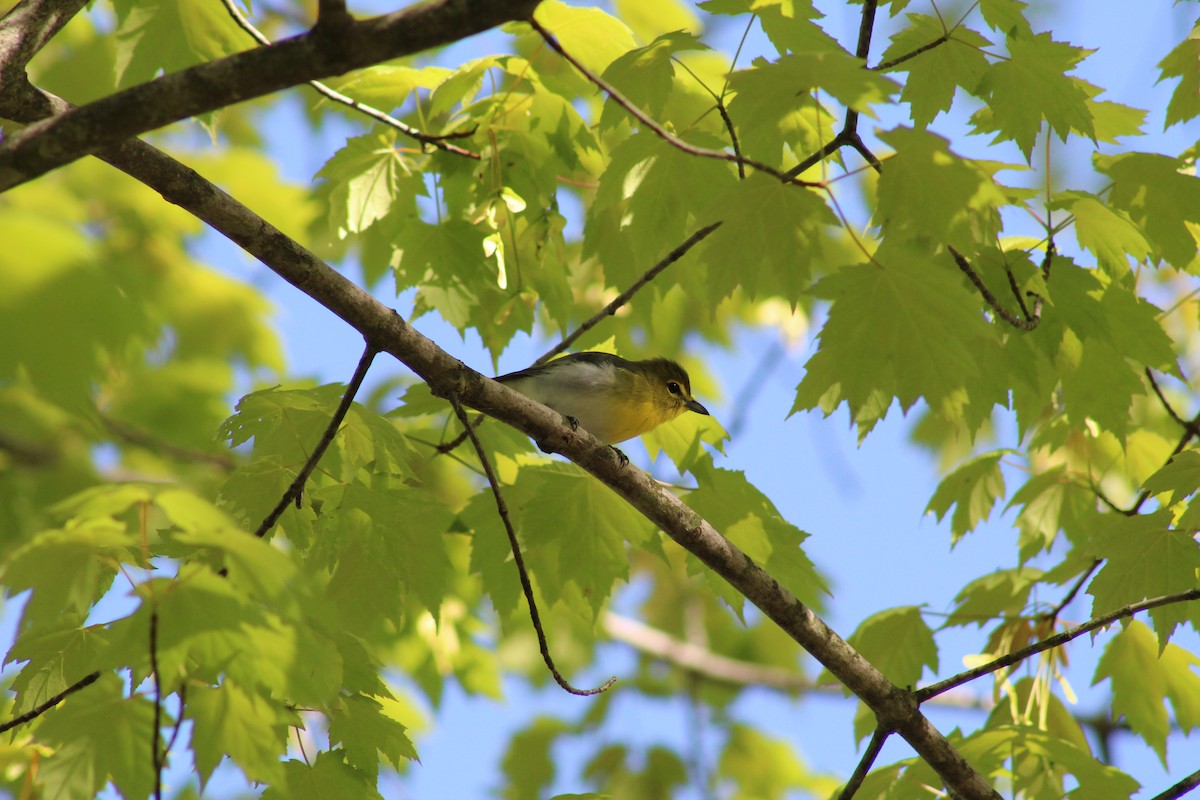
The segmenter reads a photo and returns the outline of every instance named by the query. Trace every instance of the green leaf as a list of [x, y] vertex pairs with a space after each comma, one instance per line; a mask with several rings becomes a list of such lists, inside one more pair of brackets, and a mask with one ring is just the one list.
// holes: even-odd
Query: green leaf
[[[799, 301], [811, 280], [813, 264], [821, 261], [824, 241], [837, 220], [824, 199], [814, 190], [787, 184], [761, 173], [753, 173], [713, 200], [705, 218], [722, 220], [722, 225], [701, 244], [701, 256], [708, 267], [707, 298], [713, 308], [740, 288], [751, 300], [778, 294], [794, 304]], [[752, 252], [746, 248], [747, 240], [757, 242]]]
[[[39, 739], [60, 746], [40, 767], [38, 773], [45, 797], [94, 798], [110, 779], [124, 797], [147, 797], [152, 790], [154, 777], [148, 750], [153, 722], [153, 703], [139, 695], [125, 698], [123, 683], [115, 674], [102, 674], [96, 682], [70, 698], [44, 717], [38, 729]], [[171, 725], [171, 716], [164, 714], [164, 725]]]
[[[404, 105], [409, 95], [419, 89], [432, 90], [446, 79], [453, 72], [445, 67], [429, 65], [418, 68], [406, 65], [385, 63], [357, 70], [349, 74], [323, 80], [327, 85], [359, 102], [384, 110], [389, 110]], [[332, 102], [322, 97], [318, 103], [326, 105]]]
[[817, 151], [834, 138], [835, 115], [814, 97], [800, 94], [794, 86], [780, 81], [774, 70], [759, 68], [740, 69], [729, 75], [728, 85], [734, 96], [727, 103], [728, 115], [735, 125], [741, 149], [744, 155], [783, 169]]
[[728, 739], [718, 761], [718, 770], [739, 788], [736, 796], [750, 798], [784, 797], [797, 787], [806, 785], [811, 778], [794, 749], [787, 741], [767, 735], [747, 725], [735, 723], [731, 726]]
[[[656, 262], [657, 258], [693, 233], [695, 211], [716, 202], [734, 188], [736, 182], [730, 165], [710, 159], [694, 158], [668, 145], [651, 133], [641, 132], [626, 139], [613, 149], [609, 163], [601, 176], [595, 199], [588, 209], [584, 229], [583, 255], [598, 257], [603, 265], [606, 280], [610, 285], [624, 287], [631, 284]], [[684, 282], [684, 275], [677, 269], [664, 272], [657, 281]], [[705, 141], [697, 143], [707, 146], [712, 143]]]
[[899, 85], [889, 78], [867, 69], [862, 60], [840, 50], [841, 49], [790, 53], [770, 62], [760, 58], [754, 62], [754, 69], [760, 72], [763, 80], [772, 80], [790, 88], [795, 98], [792, 105], [803, 103], [802, 93], [818, 90], [827, 93], [848, 108], [873, 116], [872, 106], [885, 102], [899, 90]]
[[841, 51], [840, 45], [824, 31], [816, 21], [823, 16], [809, 0], [708, 0], [700, 3], [700, 7], [713, 14], [754, 14], [759, 20], [764, 31], [781, 55], [789, 51], [797, 53]]
[[1200, 26], [1196, 27], [1188, 37], [1171, 51], [1158, 65], [1160, 72], [1159, 81], [1177, 77], [1181, 79], [1167, 107], [1164, 123], [1164, 127], [1188, 121], [1200, 115], [1200, 71], [1195, 67], [1200, 61]]
[[1044, 573], [1039, 569], [1028, 567], [1002, 569], [976, 579], [964, 586], [955, 597], [955, 608], [947, 618], [944, 627], [975, 625], [981, 628], [1004, 617], [1016, 617], [1025, 613], [1031, 592], [1039, 583]]
[[22, 627], [52, 621], [60, 615], [71, 615], [82, 619], [108, 590], [121, 563], [136, 563], [135, 551], [136, 541], [124, 526], [111, 520], [97, 519], [69, 529], [44, 531], [38, 534], [27, 544], [14, 551], [0, 568], [0, 582], [8, 593], [15, 594], [28, 589], [33, 590], [22, 615]]
[[359, 695], [353, 695], [346, 698], [331, 710], [329, 726], [330, 742], [342, 744], [348, 762], [367, 775], [377, 777], [381, 757], [397, 769], [409, 760], [417, 760], [417, 753], [407, 735], [405, 726], [386, 714], [383, 704], [375, 698]]
[[449, 560], [444, 534], [454, 519], [449, 509], [426, 494], [406, 487], [370, 488], [354, 483], [325, 495], [332, 508], [321, 521], [321, 536], [313, 562], [331, 571], [327, 594], [340, 612], [341, 624], [357, 633], [378, 629], [403, 612], [402, 600], [410, 596], [436, 617], [455, 570]]
[[362, 232], [399, 208], [412, 210], [414, 197], [427, 194], [415, 163], [398, 148], [393, 130], [388, 129], [353, 138], [321, 167], [315, 176], [328, 182], [324, 192], [328, 198], [331, 226], [341, 238]]
[[1096, 668], [1093, 685], [1107, 678], [1111, 680], [1113, 718], [1124, 716], [1125, 722], [1155, 750], [1163, 766], [1167, 769], [1167, 738], [1171, 727], [1164, 701], [1170, 698], [1180, 729], [1187, 732], [1200, 725], [1200, 680], [1193, 668], [1200, 665], [1200, 658], [1172, 643], [1161, 649], [1157, 640], [1148, 628], [1137, 620], [1130, 620], [1106, 648]]
[[1005, 484], [1000, 465], [1001, 459], [1015, 451], [1007, 449], [981, 455], [967, 461], [942, 480], [926, 508], [926, 513], [935, 513], [940, 523], [952, 505], [956, 507], [951, 523], [952, 538], [955, 543], [979, 524], [987, 519], [995, 505], [1005, 494]]
[[[895, 152], [878, 180], [878, 203], [874, 217], [887, 237], [901, 235], [914, 238], [923, 243], [944, 243], [968, 252], [975, 249], [975, 242], [992, 240], [998, 235], [1000, 227], [999, 211], [1009, 204], [1009, 198], [995, 178], [996, 172], [1009, 166], [965, 159], [952, 154], [945, 138], [923, 131], [897, 128], [879, 135]], [[932, 185], [938, 188], [934, 193], [929, 190]]]
[[690, 413], [686, 413], [671, 422], [660, 426], [642, 436], [651, 460], [656, 460], [658, 452], [665, 452], [680, 471], [688, 471], [705, 456], [706, 451], [702, 444], [707, 444], [723, 453], [723, 442], [730, 440], [729, 434], [714, 417]]
[[287, 725], [293, 723], [290, 714], [285, 714], [266, 698], [246, 690], [227, 679], [218, 687], [191, 687], [187, 694], [186, 715], [193, 720], [192, 739], [196, 762], [202, 785], [207, 782], [216, 766], [227, 756], [238, 766], [249, 780], [273, 784], [284, 779], [284, 766], [281, 760], [287, 749]]
[[569, 730], [565, 722], [546, 716], [539, 716], [531, 723], [511, 737], [501, 765], [508, 783], [502, 796], [509, 800], [538, 800], [554, 779], [556, 772], [553, 756], [553, 748], [557, 740]]
[[987, 96], [991, 115], [974, 115], [972, 122], [980, 131], [996, 131], [998, 140], [1014, 140], [1028, 160], [1043, 120], [1065, 141], [1069, 133], [1074, 132], [1095, 140], [1095, 127], [1088, 105], [1089, 96], [1079, 79], [1067, 75], [1091, 52], [1063, 42], [1055, 42], [1050, 33], [1030, 34], [1009, 30], [1008, 35], [1009, 57], [991, 65], [983, 77], [978, 89]]
[[[865, 619], [847, 641], [893, 683], [902, 687], [915, 687], [926, 668], [936, 672], [938, 663], [938, 649], [931, 630], [921, 617], [920, 609], [914, 605], [881, 611]], [[876, 723], [873, 713], [860, 701], [854, 720], [855, 739], [860, 740], [874, 729]], [[823, 672], [818, 682], [828, 682], [832, 677]]]
[[20, 633], [5, 657], [4, 663], [24, 662], [8, 688], [17, 695], [10, 710], [12, 716], [20, 715], [56, 695], [105, 664], [110, 642], [106, 632], [94, 626], [82, 626], [83, 617], [63, 615], [42, 624], [29, 627]]
[[597, 74], [601, 74], [619, 57], [637, 48], [632, 33], [624, 23], [600, 9], [570, 6], [558, 0], [545, 0], [537, 5], [535, 17], [559, 42], [567, 52]]
[[1200, 451], [1193, 449], [1187, 449], [1173, 456], [1167, 463], [1144, 482], [1143, 488], [1155, 494], [1170, 492], [1172, 496], [1167, 500], [1171, 504], [1179, 502], [1195, 493], [1200, 487]]
[[785, 519], [771, 501], [747, 480], [743, 472], [723, 469], [712, 466], [711, 458], [707, 458], [693, 469], [699, 486], [684, 497], [685, 502], [774, 577], [780, 584], [809, 605], [817, 605], [828, 591], [823, 580], [801, 547], [808, 535]]
[[117, 45], [116, 69], [118, 85], [125, 87], [150, 80], [160, 70], [171, 73], [201, 62], [214, 60], [253, 47], [253, 40], [240, 28], [222, 6], [199, 0], [113, 0], [118, 22], [115, 34]]
[[1143, 231], [1154, 248], [1156, 257], [1162, 258], [1181, 269], [1189, 268], [1196, 258], [1197, 241], [1189, 226], [1200, 223], [1200, 180], [1182, 160], [1152, 153], [1126, 153], [1114, 156], [1096, 155], [1094, 161], [1097, 168], [1112, 179], [1111, 205], [1127, 213], [1132, 221]]
[[[649, 538], [652, 527], [642, 516], [605, 486], [572, 464], [553, 463], [523, 468], [505, 495], [511, 516], [526, 546], [531, 569], [540, 564], [544, 567], [537, 575], [539, 588], [552, 604], [563, 598], [566, 584], [573, 584], [581, 593], [593, 618], [598, 616], [616, 581], [628, 579], [630, 563], [626, 543], [641, 544]], [[503, 538], [499, 519], [493, 519], [488, 536]]]
[[844, 400], [862, 432], [884, 416], [895, 398], [906, 411], [923, 397], [934, 410], [975, 427], [990, 417], [992, 406], [1003, 401], [1002, 389], [992, 385], [997, 364], [1004, 363], [993, 331], [977, 312], [978, 302], [950, 269], [932, 268], [926, 253], [901, 247], [881, 248], [874, 263], [844, 267], [818, 283], [812, 292], [831, 301], [828, 318], [820, 333], [820, 348], [806, 365], [806, 374], [799, 386], [792, 412], [820, 407], [828, 415]]
[[[1189, 532], [1170, 529], [1170, 512], [1165, 509], [1138, 516], [1108, 515], [1089, 546], [1090, 553], [1106, 561], [1086, 591], [1094, 597], [1092, 612], [1094, 617], [1142, 600], [1182, 592], [1195, 587], [1200, 563], [1200, 546]], [[1178, 603], [1152, 609], [1148, 612], [1160, 641], [1160, 649], [1165, 647], [1176, 626], [1188, 619], [1188, 610]]]
[[[622, 54], [611, 63], [602, 76], [610, 85], [614, 86], [636, 106], [657, 120], [661, 120], [675, 85], [676, 75], [674, 56], [679, 52], [709, 49], [695, 36], [680, 29], [657, 36], [650, 44]], [[599, 123], [601, 131], [609, 130], [629, 119], [628, 112], [609, 97], [605, 102]]]
[[[971, 93], [975, 92], [989, 65], [983, 50], [991, 43], [977, 32], [964, 26], [958, 26], [944, 42], [896, 65], [893, 69], [909, 73], [899, 99], [910, 104], [913, 122], [919, 127], [926, 127], [937, 115], [950, 109], [956, 89], [960, 87]], [[922, 14], [907, 14], [908, 26], [893, 36], [889, 46], [879, 60], [886, 63], [907, 55], [942, 38], [945, 33], [943, 22], [933, 17]]]
[[1112, 209], [1095, 196], [1085, 192], [1062, 192], [1057, 197], [1057, 201], [1069, 209], [1075, 220], [1075, 232], [1080, 245], [1095, 255], [1101, 267], [1115, 278], [1127, 274], [1130, 268], [1129, 259], [1139, 262], [1150, 255], [1152, 248], [1141, 231], [1124, 212]]
[[282, 764], [283, 780], [268, 788], [262, 795], [263, 800], [382, 800], [374, 778], [346, 763], [342, 751], [324, 751], [317, 755], [315, 762], [311, 764], [290, 760]]

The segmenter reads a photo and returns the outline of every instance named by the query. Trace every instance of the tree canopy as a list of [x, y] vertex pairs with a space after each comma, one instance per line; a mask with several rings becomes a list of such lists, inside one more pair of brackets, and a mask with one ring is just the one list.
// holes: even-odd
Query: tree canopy
[[[411, 772], [449, 686], [497, 699], [512, 680], [582, 695], [574, 716], [514, 711], [522, 725], [506, 744], [496, 790], [502, 798], [589, 797], [1096, 798], [1181, 797], [1200, 783], [1167, 742], [1200, 726], [1200, 501], [1200, 408], [1193, 379], [1198, 357], [1200, 30], [1193, 4], [1141, 3], [1178, 26], [1148, 43], [1167, 102], [1139, 109], [1082, 76], [1093, 51], [1054, 32], [1053, 16], [1018, 0], [964, 2], [757, 0], [615, 0], [602, 6], [546, 0], [434, 0], [402, 8], [196, 0], [19, 0], [0, 20], [0, 571], [11, 626], [1, 784], [12, 796], [161, 798], [211, 794], [217, 767], [230, 764], [265, 797], [379, 798]], [[741, 331], [808, 343], [804, 374], [785, 404], [755, 414], [848, 419], [861, 443], [900, 423], [943, 470], [927, 506], [957, 545], [975, 536], [1006, 537], [989, 569], [934, 576], [955, 593], [951, 608], [880, 603], [853, 631], [829, 626], [839, 593], [805, 551], [807, 538], [846, 532], [802, 529], [723, 452], [731, 438], [719, 420], [689, 414], [644, 436], [648, 458], [630, 464], [553, 412], [484, 377], [517, 342], [544, 342], [542, 362], [568, 349], [681, 359], [701, 398], [732, 390], [702, 354], [771, 366]], [[836, 688], [859, 708], [847, 730], [804, 733], [862, 747], [858, 768], [839, 775], [808, 767], [797, 747], [729, 709], [756, 687], [800, 697]], [[338, 383], [291, 368], [269, 297], [287, 284], [363, 338]], [[605, 739], [617, 698], [687, 697], [717, 747], [712, 754]], [[1117, 734], [1160, 761], [1169, 783], [1144, 787], [1107, 748]], [[1067, 673], [1070, 659], [1095, 665], [1084, 678], [1108, 693], [1111, 715], [1080, 712]], [[638, 666], [615, 682], [590, 682], [606, 640], [636, 647]], [[220, 237], [268, 268], [257, 281], [236, 280], [212, 243]], [[946, 703], [975, 709], [969, 723], [944, 724], [930, 713]], [[569, 740], [586, 755], [578, 771], [559, 765], [555, 749]], [[467, 365], [450, 353], [468, 338], [492, 362]], [[963, 672], [950, 640], [975, 637]], [[885, 743], [900, 740], [902, 758], [879, 759]], [[298, 175], [306, 146], [321, 166]]]

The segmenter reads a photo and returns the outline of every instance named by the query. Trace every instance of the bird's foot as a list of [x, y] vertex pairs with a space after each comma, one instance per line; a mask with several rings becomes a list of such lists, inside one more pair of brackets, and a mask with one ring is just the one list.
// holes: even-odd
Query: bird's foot
[[623, 468], [629, 464], [629, 458], [619, 449], [614, 446], [610, 445], [610, 449], [614, 452], [619, 462], [619, 466]]

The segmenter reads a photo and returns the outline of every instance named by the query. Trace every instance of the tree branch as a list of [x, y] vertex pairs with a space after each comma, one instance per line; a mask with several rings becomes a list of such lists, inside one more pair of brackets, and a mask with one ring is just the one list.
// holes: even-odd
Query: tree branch
[[1177, 800], [1190, 792], [1194, 789], [1200, 786], [1200, 770], [1188, 776], [1165, 791], [1155, 796], [1152, 800]]
[[1003, 656], [985, 664], [929, 686], [916, 690], [915, 695], [920, 704], [944, 692], [980, 677], [1020, 662], [1031, 656], [1062, 645], [1080, 636], [1124, 618], [1161, 606], [1200, 599], [1200, 588], [1180, 593], [1159, 597], [1128, 605], [1034, 644]]
[[187, 118], [313, 80], [354, 70], [456, 41], [506, 22], [529, 18], [538, 0], [430, 0], [384, 16], [351, 22], [332, 31], [319, 26], [304, 34], [160, 77], [26, 127], [0, 141], [0, 191], [4, 191], [79, 158], [112, 147], [129, 138]]
[[34, 719], [56, 706], [72, 694], [94, 683], [100, 676], [100, 672], [96, 671], [89, 674], [33, 709], [0, 725], [0, 734], [5, 732]]
[[667, 267], [681, 258], [693, 247], [717, 229], [722, 223], [718, 221], [700, 229], [648, 270], [637, 280], [605, 307], [566, 336], [554, 347], [534, 362], [534, 366], [546, 363], [555, 356], [569, 348], [572, 343], [606, 317], [615, 315], [638, 291], [652, 280]]
[[537, 607], [530, 579], [499, 483], [487, 455], [462, 406], [453, 394], [448, 399], [471, 441], [484, 471], [497, 506], [497, 510], [507, 535], [518, 572], [521, 585], [528, 604], [531, 621], [535, 631], [544, 662], [557, 684], [570, 694], [581, 696], [592, 696], [607, 691], [617, 680], [614, 676], [598, 688], [583, 690], [576, 688], [563, 677], [557, 668], [550, 653], [547, 640]]
[[971, 266], [968, 260], [953, 247], [948, 245], [949, 251], [958, 267], [977, 289], [993, 312], [1011, 326], [1023, 331], [1031, 331], [1037, 327], [1040, 322], [1041, 303], [1036, 303], [1033, 315], [1026, 319], [1018, 318], [1005, 309], [987, 287], [978, 274]]
[[999, 797], [983, 776], [976, 772], [919, 711], [912, 694], [891, 684], [880, 672], [765, 571], [680, 500], [640, 470], [619, 467], [608, 448], [585, 431], [562, 426], [560, 415], [464, 366], [380, 302], [223, 191], [144, 142], [129, 141], [102, 151], [101, 157], [159, 192], [166, 199], [200, 218], [362, 334], [375, 347], [396, 357], [441, 394], [455, 393], [461, 402], [503, 421], [566, 456], [606, 484], [686, 550], [694, 554], [751, 601], [871, 708], [880, 723], [897, 730], [958, 795], [970, 800]]
[[368, 342], [352, 377], [337, 407], [320, 439], [300, 471], [272, 510], [256, 529], [254, 535], [260, 538], [265, 537], [292, 501], [299, 509], [305, 484], [336, 435], [349, 410], [358, 391], [378, 351]]
[[602, 78], [568, 53], [551, 33], [530, 15], [526, 22], [538, 32], [549, 46], [586, 78], [653, 133], [673, 147], [693, 156], [725, 161], [748, 166], [771, 175], [784, 182], [806, 187], [821, 187], [821, 183], [804, 181], [761, 162], [745, 158], [740, 154], [708, 149], [693, 145], [668, 131]]
[[880, 725], [874, 731], [871, 739], [852, 775], [839, 795], [839, 800], [851, 800], [861, 786], [882, 749], [882, 748], [891, 733]]

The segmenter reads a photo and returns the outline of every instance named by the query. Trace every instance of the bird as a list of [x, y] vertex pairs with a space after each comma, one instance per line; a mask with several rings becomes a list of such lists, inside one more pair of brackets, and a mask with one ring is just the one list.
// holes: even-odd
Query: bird
[[664, 358], [632, 361], [607, 353], [586, 351], [567, 355], [547, 363], [497, 377], [497, 381], [563, 415], [573, 427], [582, 427], [603, 443], [611, 446], [648, 432], [688, 411], [706, 415], [711, 413], [692, 396], [689, 375], [677, 362]]

